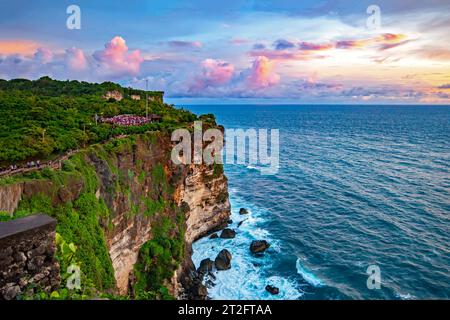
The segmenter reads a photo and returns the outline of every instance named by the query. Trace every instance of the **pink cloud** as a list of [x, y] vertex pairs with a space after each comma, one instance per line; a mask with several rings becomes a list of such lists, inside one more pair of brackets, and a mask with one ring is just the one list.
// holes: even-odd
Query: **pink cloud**
[[0, 54], [5, 55], [13, 55], [15, 54], [25, 56], [32, 56], [40, 46], [40, 44], [34, 41], [26, 40], [0, 40]]
[[270, 61], [267, 57], [261, 56], [255, 59], [252, 66], [249, 71], [249, 73], [246, 79], [248, 84], [250, 88], [256, 89], [260, 89], [270, 87], [277, 84], [280, 80], [280, 76], [274, 72], [274, 62]]
[[261, 95], [261, 89], [268, 89], [278, 84], [280, 80], [280, 76], [274, 71], [275, 63], [266, 57], [260, 56], [255, 58], [250, 67], [237, 72], [234, 66], [222, 60], [208, 59], [204, 60], [201, 64], [201, 72], [191, 81], [187, 91], [184, 94], [182, 88], [179, 94], [193, 96], [226, 96], [241, 97], [255, 94], [256, 91]]
[[263, 46], [257, 45], [253, 50], [249, 52], [249, 55], [253, 57], [264, 56], [270, 60], [285, 61], [295, 60], [300, 61], [325, 58], [322, 52], [330, 51], [336, 49], [351, 50], [372, 47], [381, 51], [393, 48], [407, 43], [412, 40], [402, 40], [406, 38], [406, 36], [402, 34], [395, 34], [385, 33], [376, 37], [361, 39], [353, 39], [337, 40], [325, 43], [302, 42], [298, 43], [298, 47], [292, 45], [292, 42], [288, 42], [284, 40], [277, 40], [275, 43], [276, 48], [274, 50], [268, 49]]
[[53, 57], [53, 54], [51, 50], [43, 47], [39, 47], [34, 55], [35, 59], [44, 64], [46, 64], [52, 61]]
[[83, 51], [83, 50], [73, 47], [71, 48], [66, 50], [66, 63], [70, 70], [75, 71], [82, 71], [87, 69], [88, 67], [88, 63], [85, 55]]
[[402, 34], [397, 34], [387, 33], [383, 33], [378, 39], [379, 41], [394, 42], [398, 42], [403, 40], [406, 36]]
[[234, 66], [226, 62], [219, 60], [207, 59], [202, 62], [203, 72], [204, 76], [207, 80], [216, 84], [221, 84], [226, 82], [230, 80], [233, 75], [234, 71]]
[[94, 53], [94, 58], [99, 62], [103, 72], [107, 75], [112, 77], [133, 76], [137, 75], [139, 73], [141, 64], [144, 60], [139, 49], [130, 53], [124, 39], [120, 36], [116, 36], [109, 42], [105, 46], [104, 50]]
[[211, 59], [207, 59], [202, 62], [202, 70], [200, 75], [196, 77], [194, 84], [191, 87], [189, 91], [197, 91], [205, 89], [206, 87], [222, 85], [230, 81], [233, 76], [235, 70], [233, 65], [224, 61], [220, 60]]
[[34, 58], [42, 63], [48, 63], [52, 61], [53, 59], [53, 52], [49, 49], [42, 47], [39, 47], [34, 55]]
[[336, 44], [336, 48], [339, 49], [355, 49], [362, 48], [371, 43], [372, 41], [372, 39], [363, 39], [361, 40], [345, 40], [337, 41]]
[[302, 42], [299, 44], [299, 48], [302, 50], [309, 51], [319, 51], [328, 50], [334, 48], [334, 45], [330, 43], [316, 44], [317, 43], [306, 42]]

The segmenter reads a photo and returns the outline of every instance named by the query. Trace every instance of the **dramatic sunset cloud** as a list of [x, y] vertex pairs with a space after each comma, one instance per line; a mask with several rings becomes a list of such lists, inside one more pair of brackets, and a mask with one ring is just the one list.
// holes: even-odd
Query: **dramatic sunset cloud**
[[52, 61], [53, 57], [53, 53], [50, 49], [42, 47], [41, 47], [37, 49], [34, 55], [34, 56], [37, 60], [43, 64], [46, 64]]
[[320, 51], [329, 50], [333, 48], [334, 46], [334, 44], [330, 43], [320, 43], [322, 44], [317, 43], [305, 42], [300, 42], [299, 44], [299, 48], [300, 50], [311, 51]]
[[16, 54], [18, 55], [29, 56], [33, 55], [40, 46], [40, 44], [34, 41], [24, 40], [0, 40], [0, 55], [11, 55]]
[[209, 86], [216, 86], [224, 84], [228, 82], [232, 77], [234, 73], [234, 66], [224, 61], [211, 59], [207, 59], [202, 62], [202, 69], [201, 74], [197, 76], [193, 85], [191, 86], [190, 91], [196, 92], [204, 89]]
[[[10, 25], [6, 11], [0, 11], [0, 78], [36, 78], [47, 75], [59, 79], [75, 79], [98, 82], [113, 81], [143, 88], [146, 78], [152, 89], [166, 91], [166, 97], [211, 98], [220, 101], [224, 98], [287, 99], [294, 101], [328, 103], [363, 102], [448, 103], [448, 88], [442, 87], [450, 82], [449, 17], [450, 3], [437, 0], [427, 4], [417, 0], [409, 0], [405, 3], [380, 0], [382, 19], [379, 29], [369, 30], [366, 23], [368, 16], [366, 2], [325, 0], [322, 5], [316, 5], [312, 1], [235, 1], [218, 3], [195, 0], [178, 2], [174, 1], [150, 2], [143, 6], [130, 6], [123, 12], [123, 2], [110, 0], [107, 7], [101, 0], [83, 8], [84, 17], [90, 17], [81, 31], [70, 31], [60, 24], [65, 16], [54, 19], [55, 9], [48, 4], [38, 1], [29, 3], [27, 12], [40, 13], [42, 19], [31, 19], [13, 1], [5, 0], [10, 12], [15, 12], [22, 21], [20, 29]], [[120, 12], [120, 19], [115, 15]]]
[[105, 45], [105, 50], [95, 52], [93, 56], [100, 64], [102, 72], [113, 77], [134, 76], [138, 74], [140, 69], [141, 64], [144, 60], [139, 50], [129, 52], [126, 42], [122, 37], [117, 36]]
[[66, 63], [70, 70], [78, 72], [86, 70], [88, 67], [88, 62], [83, 50], [76, 48], [71, 48], [66, 50]]
[[255, 57], [262, 56], [272, 60], [285, 61], [294, 60], [301, 61], [324, 58], [324, 52], [337, 49], [340, 50], [357, 50], [374, 47], [373, 48], [381, 51], [397, 47], [412, 41], [413, 40], [404, 40], [407, 36], [400, 34], [392, 34], [386, 33], [375, 37], [363, 39], [336, 40], [327, 42], [319, 43], [305, 41], [301, 41], [296, 45], [292, 42], [284, 40], [276, 40], [273, 45], [274, 49], [268, 49], [264, 46], [259, 44], [255, 44], [249, 54], [250, 56]]
[[373, 43], [372, 40], [373, 39], [362, 39], [360, 40], [341, 40], [336, 42], [335, 44], [335, 48], [340, 49], [360, 49], [368, 45]]
[[261, 56], [256, 58], [253, 64], [247, 77], [247, 81], [250, 87], [254, 89], [261, 89], [266, 88], [272, 86], [276, 84], [280, 81], [280, 76], [274, 72], [274, 63], [266, 57]]
[[227, 82], [232, 77], [234, 70], [234, 66], [226, 62], [212, 59], [207, 59], [202, 63], [203, 69], [203, 77], [211, 83], [217, 84], [221, 84]]
[[294, 43], [284, 39], [279, 39], [275, 41], [273, 45], [276, 51], [277, 50], [283, 50], [290, 49], [295, 47], [295, 45]]

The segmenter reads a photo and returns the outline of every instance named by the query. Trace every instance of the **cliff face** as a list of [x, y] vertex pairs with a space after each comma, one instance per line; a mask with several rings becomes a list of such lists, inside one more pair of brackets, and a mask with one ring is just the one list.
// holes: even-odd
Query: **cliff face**
[[17, 207], [19, 202], [20, 202], [23, 190], [23, 184], [14, 184], [8, 185], [0, 186], [0, 211], [6, 212], [12, 214]]
[[225, 227], [230, 219], [231, 211], [228, 192], [228, 182], [226, 176], [221, 172], [217, 172], [213, 166], [207, 166], [191, 165], [184, 181], [179, 187], [176, 193], [175, 200], [180, 204], [184, 204], [188, 206], [188, 210], [186, 214], [185, 255], [186, 258], [176, 271], [172, 279], [171, 291], [174, 296], [180, 296], [183, 292], [185, 298], [192, 299], [197, 299], [202, 298], [198, 292], [199, 287], [193, 274], [195, 268], [191, 259], [192, 249], [192, 243], [196, 240], [207, 234]]
[[187, 221], [186, 242], [190, 244], [201, 237], [211, 232], [225, 227], [230, 216], [230, 205], [228, 197], [228, 183], [226, 178], [223, 173], [218, 173], [214, 172], [214, 168], [203, 166], [199, 166], [191, 165], [190, 172], [181, 186], [180, 196], [182, 201], [188, 204], [190, 209], [187, 214]]
[[[62, 178], [42, 179], [13, 183], [0, 187], [0, 210], [10, 212], [23, 210], [38, 195], [44, 194], [51, 202], [53, 208], [57, 208], [73, 202], [75, 210], [81, 211], [76, 206], [78, 200], [90, 191], [107, 214], [97, 214], [115, 278], [115, 293], [137, 295], [135, 285], [144, 282], [138, 279], [143, 276], [136, 272], [136, 265], [148, 258], [140, 251], [147, 242], [156, 241], [166, 249], [165, 243], [169, 241], [169, 250], [173, 255], [173, 261], [180, 260], [172, 277], [163, 282], [173, 296], [179, 296], [183, 291], [183, 286], [188, 286], [193, 266], [191, 259], [191, 243], [207, 233], [225, 226], [230, 216], [230, 206], [228, 198], [227, 180], [219, 166], [194, 165], [176, 166], [170, 160], [172, 145], [169, 134], [151, 133], [144, 135], [128, 137], [103, 145], [93, 146], [78, 158], [84, 169], [65, 169], [70, 172]], [[182, 254], [177, 254], [177, 240], [183, 238]], [[168, 238], [161, 240], [160, 230], [165, 224], [164, 235]], [[151, 268], [159, 268], [158, 264], [142, 268], [151, 273]], [[49, 209], [46, 213], [58, 217], [58, 214]], [[79, 246], [84, 245], [73, 238], [74, 243]], [[62, 225], [60, 229], [64, 232], [66, 228]], [[160, 259], [156, 256], [149, 261]], [[66, 222], [60, 217], [62, 224]]]

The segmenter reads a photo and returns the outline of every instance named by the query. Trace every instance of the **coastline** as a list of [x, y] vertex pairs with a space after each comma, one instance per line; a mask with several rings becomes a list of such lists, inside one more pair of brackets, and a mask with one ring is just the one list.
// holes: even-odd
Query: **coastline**
[[[208, 289], [209, 297], [214, 300], [295, 300], [301, 298], [303, 293], [293, 277], [276, 276], [272, 271], [273, 265], [272, 260], [275, 255], [281, 254], [281, 243], [273, 237], [264, 226], [269, 217], [267, 211], [244, 200], [235, 196], [232, 188], [230, 192], [231, 216], [232, 223], [226, 227], [236, 231], [236, 237], [232, 239], [223, 239], [219, 238], [211, 239], [209, 234], [193, 243], [193, 251], [192, 260], [198, 269], [202, 260], [208, 258], [213, 260], [221, 250], [226, 249], [232, 254], [231, 269], [222, 271], [214, 269], [211, 277], [205, 276], [204, 282]], [[261, 255], [253, 255], [249, 248], [253, 240], [267, 240], [270, 244], [270, 248]], [[276, 287], [280, 290], [279, 294], [273, 295], [266, 290], [267, 285]], [[239, 214], [240, 208], [248, 209], [248, 214], [243, 215]]]

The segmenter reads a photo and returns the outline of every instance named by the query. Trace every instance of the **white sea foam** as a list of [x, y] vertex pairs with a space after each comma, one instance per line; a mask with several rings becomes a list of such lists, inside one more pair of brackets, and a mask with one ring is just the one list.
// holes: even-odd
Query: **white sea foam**
[[258, 171], [261, 172], [263, 170], [273, 169], [274, 170], [279, 170], [279, 166], [280, 165], [271, 167], [272, 166], [260, 164], [261, 165], [254, 165], [250, 164], [246, 166], [247, 169], [252, 170]]
[[320, 279], [312, 272], [302, 265], [302, 261], [299, 257], [296, 262], [296, 266], [298, 274], [300, 274], [304, 280], [310, 284], [315, 287], [319, 287], [324, 286], [324, 282]]
[[397, 292], [395, 292], [395, 295], [402, 300], [411, 300], [415, 299], [415, 297], [408, 293], [404, 294]]
[[[206, 237], [199, 240], [193, 244], [193, 261], [197, 268], [202, 260], [208, 258], [213, 260], [222, 249], [228, 249], [232, 255], [232, 269], [224, 271], [214, 271], [215, 280], [211, 280], [216, 284], [208, 289], [209, 295], [212, 299], [236, 299], [240, 300], [259, 299], [282, 299], [291, 300], [300, 298], [303, 294], [296, 280], [275, 275], [269, 271], [272, 265], [271, 255], [278, 251], [280, 247], [278, 241], [274, 240], [266, 229], [261, 228], [261, 224], [265, 221], [265, 212], [255, 206], [250, 205], [235, 197], [231, 196], [233, 226], [231, 228], [236, 230], [236, 239], [210, 239]], [[268, 240], [271, 244], [270, 252], [261, 257], [256, 257], [251, 254], [249, 247], [252, 240], [260, 240], [262, 239]], [[280, 289], [279, 295], [272, 295], [264, 289], [268, 285], [273, 285]], [[241, 207], [249, 209], [249, 214], [240, 216], [238, 212]], [[241, 221], [241, 226], [237, 227]]]

